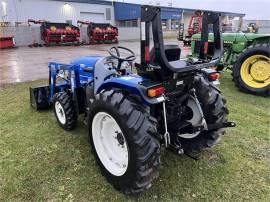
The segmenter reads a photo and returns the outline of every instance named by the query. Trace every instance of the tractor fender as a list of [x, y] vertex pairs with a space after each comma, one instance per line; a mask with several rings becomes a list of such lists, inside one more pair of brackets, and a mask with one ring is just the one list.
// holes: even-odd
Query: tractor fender
[[[144, 82], [142, 81], [149, 81], [137, 75], [133, 74], [131, 75], [124, 76], [118, 77], [113, 77], [104, 81], [103, 83], [98, 89], [96, 93], [97, 94], [103, 91], [104, 90], [114, 88], [122, 89], [129, 92], [129, 93], [137, 95], [141, 97], [144, 102], [145, 103], [149, 105], [153, 104], [157, 104], [165, 101], [165, 100], [164, 96], [162, 96], [154, 98], [149, 98], [146, 94], [147, 87], [143, 85]], [[149, 82], [151, 82], [150, 79]]]

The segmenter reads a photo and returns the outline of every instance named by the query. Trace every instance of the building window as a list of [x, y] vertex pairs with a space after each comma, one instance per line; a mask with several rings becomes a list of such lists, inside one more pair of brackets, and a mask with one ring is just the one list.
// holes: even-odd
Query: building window
[[118, 27], [138, 27], [138, 21], [136, 20], [124, 20], [122, 21], [117, 21], [116, 23]]
[[106, 20], [111, 20], [111, 8], [106, 8]]

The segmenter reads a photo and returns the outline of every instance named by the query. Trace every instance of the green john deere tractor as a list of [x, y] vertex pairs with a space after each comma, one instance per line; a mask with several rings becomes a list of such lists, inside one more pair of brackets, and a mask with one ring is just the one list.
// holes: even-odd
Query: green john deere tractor
[[[243, 91], [249, 93], [257, 95], [266, 96], [270, 96], [270, 34], [264, 34], [244, 33], [238, 32], [240, 33], [223, 33], [222, 35], [224, 46], [224, 52], [223, 57], [220, 62], [216, 67], [218, 71], [226, 70], [227, 68], [232, 70], [233, 80], [238, 87]], [[192, 54], [193, 56], [199, 53], [200, 42], [201, 38], [200, 34], [196, 34], [192, 36]], [[211, 55], [214, 51], [213, 49], [214, 45], [213, 38], [213, 34], [209, 34], [208, 42], [208, 54]]]

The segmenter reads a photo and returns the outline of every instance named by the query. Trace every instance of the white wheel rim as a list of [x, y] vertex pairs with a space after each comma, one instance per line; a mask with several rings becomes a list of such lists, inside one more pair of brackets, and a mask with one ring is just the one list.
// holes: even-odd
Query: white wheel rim
[[[191, 126], [198, 126], [202, 124], [202, 121], [200, 112], [198, 108], [195, 100], [191, 99], [189, 99], [187, 105], [191, 110], [192, 110], [193, 114], [192, 118], [189, 120], [186, 121], [189, 122], [193, 125]], [[187, 139], [191, 139], [196, 137], [197, 136], [202, 132], [200, 131], [196, 131], [198, 132], [192, 133], [178, 134], [179, 137]]]
[[105, 112], [98, 112], [94, 117], [92, 123], [92, 132], [93, 142], [98, 156], [104, 167], [112, 174], [116, 176], [122, 176], [126, 172], [128, 165], [129, 156], [127, 143], [122, 131], [116, 121], [112, 116]]
[[57, 117], [61, 124], [65, 124], [66, 122], [66, 118], [64, 110], [62, 106], [59, 101], [56, 101], [55, 104], [55, 109]]

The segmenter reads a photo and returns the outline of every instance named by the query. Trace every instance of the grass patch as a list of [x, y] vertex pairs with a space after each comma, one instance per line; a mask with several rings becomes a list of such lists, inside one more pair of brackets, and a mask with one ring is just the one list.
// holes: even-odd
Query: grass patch
[[270, 193], [270, 148], [269, 144], [270, 136], [270, 125], [269, 98], [258, 97], [239, 92], [234, 86], [228, 73], [222, 78], [221, 87], [227, 99], [230, 112], [230, 120], [237, 121], [237, 128], [229, 129], [220, 144], [210, 150], [203, 152], [199, 162], [185, 156], [178, 156], [164, 150], [162, 157], [162, 165], [159, 178], [150, 190], [138, 196], [126, 196], [114, 190], [112, 186], [101, 175], [93, 155], [91, 154], [88, 142], [86, 127], [80, 122], [77, 129], [68, 133], [59, 127], [51, 110], [38, 112], [29, 107], [29, 86], [37, 84], [43, 81], [39, 81], [7, 86], [0, 90], [0, 200], [17, 201], [65, 200], [88, 201], [175, 201], [179, 200], [186, 201], [196, 200], [215, 201], [240, 201], [244, 200], [261, 201], [269, 201]]

